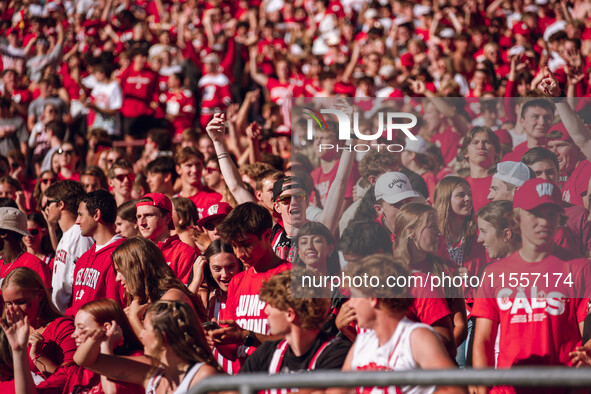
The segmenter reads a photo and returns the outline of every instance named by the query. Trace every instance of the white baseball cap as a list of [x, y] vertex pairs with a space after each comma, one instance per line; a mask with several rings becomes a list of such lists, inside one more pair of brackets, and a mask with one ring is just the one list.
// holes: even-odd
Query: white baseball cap
[[428, 144], [425, 139], [420, 136], [415, 136], [416, 140], [412, 140], [406, 136], [405, 150], [412, 152], [414, 152], [420, 154], [427, 154], [428, 150]]
[[381, 175], [378, 179], [375, 186], [375, 196], [378, 201], [382, 199], [391, 204], [395, 204], [405, 199], [409, 198], [420, 197], [420, 194], [413, 190], [410, 181], [405, 174], [398, 172], [388, 172]]
[[444, 38], [452, 39], [453, 38], [456, 36], [454, 29], [448, 27], [446, 28], [445, 28], [439, 33], [439, 37]]
[[527, 181], [531, 179], [535, 178], [535, 174], [528, 166], [520, 162], [506, 161], [497, 164], [497, 172], [493, 176], [493, 178], [500, 180], [515, 186], [520, 187]]

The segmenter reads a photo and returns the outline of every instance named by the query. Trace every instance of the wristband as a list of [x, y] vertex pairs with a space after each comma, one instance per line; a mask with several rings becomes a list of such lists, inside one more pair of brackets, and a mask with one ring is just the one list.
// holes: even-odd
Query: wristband
[[223, 152], [225, 153], [222, 153], [218, 155], [217, 156], [218, 160], [225, 159], [223, 158], [227, 158], [229, 157], [229, 153], [227, 152]]

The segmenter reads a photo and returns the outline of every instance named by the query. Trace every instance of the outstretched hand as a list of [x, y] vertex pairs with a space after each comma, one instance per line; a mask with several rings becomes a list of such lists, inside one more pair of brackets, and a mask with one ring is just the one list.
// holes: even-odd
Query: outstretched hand
[[17, 352], [26, 350], [29, 341], [30, 333], [30, 327], [28, 318], [17, 306], [6, 306], [5, 312], [6, 318], [4, 319], [0, 319], [0, 325], [5, 333], [13, 352]]

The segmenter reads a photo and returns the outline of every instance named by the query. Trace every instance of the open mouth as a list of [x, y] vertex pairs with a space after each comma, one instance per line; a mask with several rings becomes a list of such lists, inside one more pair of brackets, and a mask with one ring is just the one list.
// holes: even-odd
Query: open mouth
[[295, 209], [290, 210], [290, 214], [293, 215], [299, 215], [301, 214], [301, 210], [297, 208], [293, 208]]

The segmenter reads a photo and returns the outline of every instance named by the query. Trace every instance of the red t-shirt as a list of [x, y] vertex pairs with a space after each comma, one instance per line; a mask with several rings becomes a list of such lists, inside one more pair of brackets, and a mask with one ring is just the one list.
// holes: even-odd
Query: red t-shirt
[[509, 161], [520, 162], [523, 155], [529, 150], [528, 146], [527, 141], [525, 141], [514, 147], [513, 151], [509, 152], [503, 156], [502, 161], [501, 159], [502, 162], [507, 161]]
[[283, 104], [282, 99], [292, 97], [296, 97], [298, 92], [297, 87], [294, 83], [290, 82], [285, 82], [283, 83], [276, 79], [271, 77], [268, 77], [267, 83], [266, 87], [269, 92], [269, 96], [271, 101], [277, 104]]
[[446, 165], [450, 163], [453, 159], [457, 157], [459, 145], [459, 143], [462, 137], [459, 133], [455, 132], [450, 126], [447, 129], [440, 133], [436, 134], [431, 138], [431, 142], [435, 143], [436, 145], [440, 147], [443, 158]]
[[219, 108], [224, 111], [232, 101], [232, 97], [230, 89], [230, 82], [228, 78], [225, 74], [220, 73], [216, 75], [206, 74], [199, 80], [198, 85], [201, 97], [201, 114], [212, 114], [212, 110], [215, 108]]
[[[570, 365], [569, 352], [581, 344], [581, 336], [578, 325], [586, 317], [588, 300], [583, 294], [585, 282], [588, 278], [589, 261], [583, 259], [566, 261], [553, 254], [538, 262], [527, 262], [520, 256], [519, 251], [490, 265], [484, 271], [483, 280], [473, 307], [472, 314], [477, 317], [486, 318], [499, 323], [500, 342], [497, 368], [508, 368], [512, 366], [535, 365]], [[510, 282], [510, 277], [516, 277], [517, 281]], [[566, 283], [568, 279], [572, 280], [572, 286]], [[525, 278], [531, 282], [525, 284]], [[535, 288], [533, 282], [537, 279]]]
[[153, 115], [153, 110], [150, 106], [151, 101], [158, 101], [158, 81], [157, 74], [152, 71], [148, 68], [139, 71], [135, 71], [132, 65], [122, 72], [120, 79], [120, 83], [123, 94], [123, 103], [121, 108], [121, 112], [123, 116], [132, 118], [144, 115]]
[[73, 297], [72, 306], [66, 310], [66, 315], [71, 316], [75, 316], [79, 308], [91, 301], [102, 298], [109, 298], [114, 300], [122, 307], [126, 307], [125, 296], [125, 291], [122, 285], [115, 280], [116, 276], [116, 271], [111, 257], [115, 249], [126, 240], [122, 237], [116, 236], [117, 238], [96, 252], [96, 243], [77, 260], [75, 270], [73, 287], [72, 291]]
[[172, 122], [175, 134], [181, 134], [186, 129], [192, 127], [194, 119], [195, 113], [194, 98], [190, 90], [186, 89], [183, 89], [176, 92], [170, 91], [166, 91], [160, 95], [160, 102], [166, 106], [166, 114], [173, 117]]
[[281, 264], [262, 273], [255, 273], [252, 267], [234, 276], [229, 283], [226, 306], [223, 311], [224, 318], [235, 320], [240, 327], [247, 330], [251, 330], [260, 334], [268, 334], [269, 331], [267, 319], [267, 315], [264, 310], [266, 306], [265, 302], [259, 299], [259, 291], [264, 281], [283, 271], [290, 269], [291, 265], [282, 259]]
[[[72, 335], [75, 329], [73, 319], [67, 317], [63, 317], [55, 320], [48, 324], [42, 334], [44, 341], [44, 345], [41, 352], [42, 355], [52, 360], [55, 364], [59, 365], [73, 361], [73, 357], [76, 350], [76, 345]], [[34, 362], [29, 357], [29, 366], [32, 372], [41, 375]], [[29, 354], [30, 344], [27, 351], [27, 355]]]
[[421, 176], [422, 178], [425, 182], [427, 187], [429, 198], [432, 204], [434, 201], [434, 193], [437, 183], [437, 181], [434, 173], [428, 171], [428, 172], [423, 173]]
[[492, 180], [492, 176], [488, 176], [483, 178], [473, 178], [469, 176], [465, 179], [469, 184], [471, 189], [474, 213], [478, 212], [478, 210], [484, 206], [490, 202], [487, 198], [490, 191], [491, 184]]
[[[315, 169], [310, 173], [315, 187], [319, 193], [321, 202], [324, 208], [326, 205], [326, 201], [330, 187], [336, 177], [340, 160], [339, 158], [329, 173], [324, 173], [321, 166]], [[352, 198], [352, 190], [360, 176], [358, 168], [356, 163], [354, 163], [349, 177], [347, 181], [347, 186], [345, 194], [345, 198]], [[313, 195], [312, 202], [315, 202], [315, 195]]]
[[562, 197], [563, 201], [580, 206], [584, 206], [583, 202], [583, 198], [586, 197], [588, 188], [589, 181], [591, 177], [591, 163], [587, 160], [581, 160], [576, 166], [572, 173], [568, 177], [567, 181], [562, 186]]
[[0, 261], [0, 284], [9, 272], [19, 267], [26, 267], [31, 269], [38, 273], [47, 289], [52, 289], [52, 272], [48, 265], [44, 263], [34, 255], [24, 251], [12, 264], [5, 264], [1, 258]]
[[589, 212], [583, 207], [567, 203], [564, 203], [564, 213], [567, 218], [566, 225], [572, 232], [576, 241], [576, 245], [571, 249], [582, 256], [584, 256], [588, 250], [591, 250], [591, 223], [587, 220]]
[[[447, 302], [440, 288], [436, 288], [432, 291], [429, 287], [425, 286], [411, 288], [411, 294], [414, 298], [413, 303], [408, 312], [407, 317], [411, 320], [429, 325], [431, 325], [446, 316], [452, 316]], [[420, 276], [426, 279], [426, 275], [418, 271], [411, 273], [415, 276]]]
[[158, 242], [158, 247], [163, 254], [168, 264], [178, 279], [184, 284], [188, 284], [189, 278], [193, 264], [199, 255], [196, 250], [192, 248], [188, 245], [181, 241], [178, 235], [175, 235], [168, 238], [163, 242]]
[[199, 216], [202, 217], [204, 211], [212, 205], [221, 201], [222, 199], [222, 195], [205, 186], [203, 186], [195, 195], [188, 197], [196, 206]]

